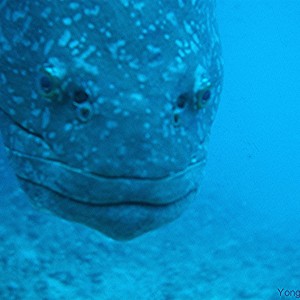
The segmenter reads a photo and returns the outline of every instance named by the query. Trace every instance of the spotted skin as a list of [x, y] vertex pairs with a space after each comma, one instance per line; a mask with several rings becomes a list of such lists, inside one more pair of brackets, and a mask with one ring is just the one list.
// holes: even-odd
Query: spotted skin
[[39, 1], [30, 0], [8, 1], [0, 2], [0, 84], [0, 128], [8, 157], [21, 186], [35, 205], [66, 219], [82, 223], [98, 230], [115, 239], [127, 240], [154, 229], [177, 218], [195, 195], [200, 184], [207, 154], [207, 144], [211, 128], [218, 106], [222, 82], [222, 64], [219, 38], [216, 25], [214, 0], [160, 1], [115, 0]]

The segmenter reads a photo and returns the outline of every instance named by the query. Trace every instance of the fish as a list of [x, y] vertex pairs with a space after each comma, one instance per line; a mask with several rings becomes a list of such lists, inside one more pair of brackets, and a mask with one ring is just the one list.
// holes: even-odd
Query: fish
[[2, 0], [0, 4], [0, 128], [7, 158], [21, 188], [35, 207], [66, 220], [90, 227], [115, 240], [126, 241], [158, 228], [179, 218], [199, 193], [207, 159], [209, 135], [219, 105], [223, 79], [223, 66], [221, 46], [216, 17], [216, 0], [144, 0], [78, 0], [74, 1], [32, 0], [15, 1]]

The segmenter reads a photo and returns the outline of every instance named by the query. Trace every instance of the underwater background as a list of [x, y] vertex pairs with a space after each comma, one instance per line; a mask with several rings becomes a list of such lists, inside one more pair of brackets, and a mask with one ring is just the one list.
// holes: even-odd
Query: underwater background
[[0, 146], [0, 197], [0, 300], [20, 299], [24, 300], [89, 299], [110, 300], [127, 299], [148, 300], [262, 299], [267, 300], [300, 298], [300, 84], [299, 80], [300, 64], [300, 0], [218, 0], [218, 15], [225, 67], [225, 82], [219, 111], [212, 132], [205, 178], [199, 196], [180, 219], [164, 227], [129, 242], [117, 242], [81, 225], [65, 221], [38, 211], [32, 208], [26, 196], [20, 191], [4, 157], [4, 151]]

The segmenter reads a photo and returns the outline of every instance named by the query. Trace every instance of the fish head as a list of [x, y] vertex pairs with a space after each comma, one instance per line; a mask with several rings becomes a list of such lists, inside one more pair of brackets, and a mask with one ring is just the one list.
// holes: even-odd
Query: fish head
[[127, 240], [154, 229], [179, 217], [196, 193], [200, 185], [207, 154], [207, 144], [212, 124], [218, 107], [222, 81], [222, 64], [219, 38], [215, 18], [215, 1], [163, 1], [80, 1], [42, 2], [41, 1], [6, 2], [0, 7], [1, 31], [0, 49], [3, 53], [0, 59], [0, 73], [1, 89], [0, 93], [1, 130], [6, 150], [21, 186], [35, 205], [66, 219], [82, 223], [98, 230], [115, 239]]

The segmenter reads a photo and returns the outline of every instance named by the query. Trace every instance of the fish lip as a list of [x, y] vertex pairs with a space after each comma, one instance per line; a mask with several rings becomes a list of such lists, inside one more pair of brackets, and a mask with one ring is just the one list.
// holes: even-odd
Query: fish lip
[[32, 186], [32, 182], [23, 182], [23, 189], [29, 193], [33, 192], [32, 202], [35, 206], [53, 213], [67, 220], [74, 221], [99, 231], [111, 238], [122, 241], [130, 240], [147, 232], [153, 230], [173, 221], [179, 217], [189, 206], [195, 196], [194, 191], [185, 196], [173, 203], [157, 206], [141, 204], [131, 204], [131, 203], [107, 205], [93, 205], [76, 201], [67, 197], [63, 197], [53, 191], [45, 192], [43, 188]]
[[[60, 162], [32, 156], [12, 150], [11, 149], [9, 154], [17, 167], [16, 172], [17, 177], [24, 180], [40, 186], [47, 190], [55, 192], [67, 199], [71, 198], [81, 203], [86, 203], [92, 205], [134, 204], [133, 203], [157, 206], [164, 205], [175, 202], [179, 197], [184, 197], [191, 191], [196, 189], [201, 181], [203, 170], [206, 160], [204, 159], [199, 162], [189, 166], [183, 170], [162, 178], [131, 178], [127, 177], [117, 178], [104, 177], [89, 173], [82, 170], [74, 168]], [[34, 166], [28, 169], [28, 165]], [[36, 171], [32, 172], [32, 168]]]
[[157, 208], [157, 209], [170, 206], [175, 205], [183, 201], [193, 194], [196, 194], [198, 190], [199, 189], [196, 188], [189, 190], [186, 194], [182, 195], [167, 203], [163, 203], [155, 204], [141, 201], [133, 202], [110, 203], [102, 203], [104, 204], [98, 203], [93, 203], [85, 202], [75, 199], [68, 197], [68, 200], [72, 201], [72, 202], [91, 207], [101, 207], [105, 208], [123, 206], [142, 207]]
[[[109, 237], [116, 240], [123, 241], [127, 241], [137, 237], [147, 232], [158, 228], [177, 219], [184, 212], [196, 195], [196, 190], [193, 190], [171, 203], [160, 205], [152, 205], [141, 203], [129, 203], [106, 205], [92, 205], [71, 199], [67, 204], [67, 206], [79, 207], [74, 211], [80, 211], [80, 213], [66, 216], [67, 215], [62, 215], [62, 216], [100, 231]], [[82, 215], [86, 216], [82, 220]]]

